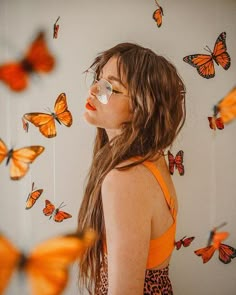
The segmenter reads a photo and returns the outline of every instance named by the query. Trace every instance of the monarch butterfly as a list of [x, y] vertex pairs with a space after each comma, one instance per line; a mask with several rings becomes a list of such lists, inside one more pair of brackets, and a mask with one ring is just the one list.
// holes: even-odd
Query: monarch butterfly
[[46, 137], [49, 138], [55, 137], [57, 134], [56, 130], [55, 119], [61, 126], [61, 122], [62, 123], [69, 128], [72, 124], [72, 117], [71, 113], [68, 109], [66, 98], [66, 94], [65, 93], [61, 93], [58, 97], [55, 103], [54, 108], [54, 112], [51, 112], [51, 114], [37, 112], [29, 113], [24, 114], [23, 118], [38, 127], [40, 132]]
[[30, 284], [31, 290], [30, 294], [35, 295], [57, 295], [62, 294], [62, 292], [65, 288], [69, 279], [69, 267], [73, 262], [82, 257], [84, 251], [92, 245], [96, 238], [96, 233], [92, 230], [87, 230], [82, 233], [76, 233], [54, 237], [36, 246], [26, 255], [20, 251], [4, 236], [0, 233], [0, 294], [2, 294], [6, 288], [14, 271], [17, 270], [25, 273], [26, 274]]
[[29, 74], [36, 73], [48, 73], [52, 71], [55, 65], [55, 59], [49, 51], [46, 44], [45, 38], [45, 34], [42, 32], [40, 32], [30, 46], [25, 55], [20, 61], [15, 61], [9, 62], [0, 66], [0, 80], [10, 87], [11, 90], [16, 91], [21, 91], [26, 89], [28, 85]]
[[188, 247], [192, 242], [195, 238], [196, 237], [190, 237], [186, 238], [186, 236], [184, 237], [178, 241], [176, 242], [175, 243], [176, 249], [179, 250], [183, 244], [184, 247]]
[[33, 207], [33, 206], [37, 200], [41, 195], [43, 193], [43, 189], [40, 189], [34, 190], [34, 181], [32, 184], [32, 188], [30, 193], [28, 195], [26, 202], [26, 208], [24, 209], [29, 209]]
[[6, 165], [10, 164], [10, 178], [13, 180], [18, 180], [22, 178], [27, 172], [29, 168], [29, 164], [33, 163], [36, 158], [44, 151], [44, 147], [42, 146], [31, 146], [25, 147], [15, 150], [12, 149], [8, 150], [6, 145], [5, 144], [1, 138], [0, 141], [0, 164], [6, 157]]
[[59, 21], [60, 17], [61, 16], [59, 16], [54, 24], [53, 29], [53, 38], [56, 39], [57, 39], [58, 35], [59, 28], [59, 24], [56, 23]]
[[211, 117], [208, 117], [209, 125], [210, 128], [214, 130], [218, 129], [220, 130], [224, 129], [224, 124], [221, 117], [216, 118], [215, 116]]
[[181, 176], [184, 175], [183, 157], [184, 152], [181, 149], [174, 158], [173, 154], [169, 151], [168, 152], [169, 168], [170, 174], [173, 175], [174, 173], [174, 167], [176, 167], [178, 169], [179, 173]]
[[205, 263], [209, 261], [212, 257], [217, 249], [219, 250], [219, 260], [225, 264], [231, 263], [231, 259], [232, 259], [236, 257], [236, 249], [228, 245], [220, 243], [228, 237], [229, 233], [227, 232], [222, 232], [216, 233], [216, 228], [211, 231], [208, 243], [208, 246], [194, 251], [195, 254], [202, 257], [203, 263]]
[[231, 63], [231, 59], [229, 55], [226, 50], [227, 50], [226, 43], [226, 32], [222, 32], [216, 40], [213, 52], [212, 52], [208, 46], [206, 46], [205, 50], [211, 53], [209, 54], [211, 55], [201, 54], [197, 54], [189, 55], [184, 57], [183, 60], [184, 61], [188, 63], [192, 66], [196, 68], [200, 76], [207, 79], [213, 78], [215, 76], [214, 61], [217, 65], [221, 65], [225, 70], [229, 69]]
[[153, 14], [153, 18], [155, 21], [158, 27], [161, 27], [162, 23], [162, 16], [164, 15], [162, 7], [158, 4], [156, 0], [155, 1], [158, 7], [159, 8], [155, 10]]
[[61, 222], [65, 219], [71, 218], [73, 216], [68, 213], [63, 211], [60, 211], [61, 208], [65, 206], [64, 204], [62, 207], [63, 202], [60, 204], [58, 208], [54, 208], [56, 207], [48, 200], [45, 200], [45, 208], [43, 210], [44, 215], [46, 216], [50, 216], [49, 219], [53, 218], [55, 222]]
[[234, 119], [235, 117], [236, 119], [236, 87], [234, 87], [223, 99], [218, 102], [218, 103], [214, 108], [214, 113], [218, 114], [219, 113], [224, 123], [228, 123]]

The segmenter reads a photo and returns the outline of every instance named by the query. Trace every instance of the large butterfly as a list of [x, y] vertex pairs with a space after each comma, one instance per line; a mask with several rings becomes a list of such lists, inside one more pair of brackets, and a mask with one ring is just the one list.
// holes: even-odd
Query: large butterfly
[[219, 249], [219, 260], [224, 263], [226, 264], [230, 263], [232, 259], [236, 257], [236, 249], [228, 245], [221, 243], [224, 240], [228, 237], [229, 233], [227, 232], [222, 232], [216, 233], [216, 232], [215, 228], [210, 234], [209, 243], [208, 241], [208, 246], [194, 251], [194, 253], [202, 258], [203, 262], [204, 263], [208, 262], [212, 257], [217, 249], [218, 251]]
[[59, 207], [56, 208], [49, 200], [45, 200], [45, 208], [43, 210], [44, 215], [46, 216], [50, 216], [49, 219], [53, 218], [55, 222], [61, 222], [65, 219], [71, 218], [72, 216], [72, 215], [66, 212], [60, 210], [61, 208], [65, 206], [62, 202], [59, 206]]
[[81, 258], [85, 250], [89, 248], [94, 242], [96, 238], [95, 232], [91, 230], [88, 230], [83, 233], [75, 233], [67, 235], [63, 235], [49, 239], [36, 246], [33, 250], [26, 255], [20, 251], [4, 236], [0, 234], [0, 294], [2, 294], [6, 288], [14, 271], [17, 270], [25, 273], [29, 281], [31, 288], [31, 295], [61, 295], [69, 280], [69, 266], [78, 259]]
[[40, 132], [46, 137], [49, 138], [55, 137], [57, 134], [55, 122], [56, 120], [61, 126], [61, 122], [62, 123], [69, 128], [72, 124], [72, 120], [73, 121], [71, 112], [68, 109], [68, 107], [65, 93], [61, 93], [58, 97], [55, 103], [54, 108], [54, 112], [48, 114], [46, 113], [35, 112], [29, 113], [24, 114], [23, 118], [38, 127]]
[[4, 142], [0, 138], [0, 164], [6, 157], [6, 165], [10, 164], [10, 178], [13, 180], [18, 180], [22, 178], [27, 172], [29, 168], [29, 164], [33, 163], [36, 158], [44, 151], [44, 147], [42, 146], [30, 146], [21, 148], [16, 150], [12, 149], [8, 150], [7, 147]]
[[169, 151], [168, 152], [169, 167], [169, 171], [172, 176], [174, 173], [174, 168], [176, 167], [178, 169], [179, 173], [181, 176], [184, 175], [183, 157], [183, 155], [184, 153], [181, 149], [174, 158], [173, 154]]
[[184, 57], [183, 60], [184, 61], [188, 63], [192, 66], [196, 68], [199, 74], [203, 77], [207, 79], [213, 78], [215, 75], [214, 61], [217, 65], [221, 65], [225, 70], [229, 69], [231, 63], [231, 59], [228, 53], [227, 54], [226, 39], [226, 32], [222, 32], [216, 40], [213, 52], [212, 52], [208, 46], [206, 46], [206, 50], [211, 53], [209, 54], [197, 54], [189, 55]]
[[196, 237], [190, 237], [186, 238], [186, 236], [184, 237], [178, 241], [175, 242], [176, 249], [178, 250], [182, 247], [180, 246], [188, 247], [192, 242], [195, 238]]
[[155, 1], [158, 7], [159, 8], [155, 10], [153, 14], [153, 18], [155, 21], [158, 27], [161, 27], [162, 23], [162, 16], [164, 15], [162, 7], [158, 4], [156, 0]]
[[232, 120], [236, 118], [236, 87], [234, 87], [223, 99], [218, 102], [218, 103], [214, 108], [214, 113], [217, 114], [219, 113], [224, 123], [228, 123], [232, 121]]
[[218, 118], [214, 116], [212, 117], [208, 117], [209, 125], [210, 128], [214, 130], [218, 129], [220, 130], [224, 129], [224, 124], [221, 117], [218, 117]]
[[32, 184], [32, 188], [30, 193], [28, 195], [26, 202], [26, 208], [24, 209], [28, 209], [32, 208], [35, 203], [41, 195], [43, 193], [43, 189], [34, 189], [34, 181]]
[[55, 64], [55, 60], [53, 56], [49, 51], [45, 40], [45, 36], [43, 32], [40, 32], [30, 46], [25, 55], [21, 60], [9, 62], [0, 66], [0, 80], [9, 86], [11, 90], [16, 91], [21, 91], [26, 89], [28, 85], [29, 79], [29, 75], [33, 73], [47, 73], [52, 71]]

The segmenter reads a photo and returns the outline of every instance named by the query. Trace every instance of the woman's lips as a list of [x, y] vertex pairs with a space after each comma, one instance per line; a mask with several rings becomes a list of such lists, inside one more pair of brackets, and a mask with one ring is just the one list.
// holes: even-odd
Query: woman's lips
[[88, 100], [85, 106], [86, 108], [87, 109], [93, 111], [97, 110], [96, 109]]

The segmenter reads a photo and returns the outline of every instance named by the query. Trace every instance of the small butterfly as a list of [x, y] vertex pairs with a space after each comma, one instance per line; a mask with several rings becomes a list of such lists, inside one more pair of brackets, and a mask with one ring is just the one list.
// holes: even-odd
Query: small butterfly
[[41, 195], [43, 193], [43, 189], [34, 189], [34, 182], [32, 183], [32, 187], [31, 191], [28, 196], [26, 202], [26, 208], [24, 209], [29, 209], [33, 207], [33, 206], [37, 200]]
[[228, 53], [227, 54], [226, 39], [226, 32], [222, 32], [216, 40], [213, 52], [212, 52], [208, 46], [206, 46], [205, 50], [211, 53], [209, 54], [211, 55], [201, 54], [197, 54], [189, 55], [184, 57], [183, 60], [184, 61], [197, 69], [198, 73], [204, 78], [209, 79], [215, 77], [214, 61], [217, 65], [221, 65], [225, 70], [228, 70], [231, 64], [231, 59]]
[[227, 232], [220, 232], [216, 233], [216, 229], [224, 225], [225, 223], [220, 226], [216, 228], [213, 229], [210, 233], [210, 234], [207, 247], [202, 248], [194, 251], [195, 255], [201, 256], [203, 263], [207, 263], [213, 256], [216, 250], [219, 250], [219, 260], [225, 264], [226, 264], [230, 263], [232, 259], [236, 257], [236, 249], [228, 245], [220, 243], [228, 237], [229, 233]]
[[210, 128], [214, 130], [218, 129], [220, 130], [224, 129], [224, 124], [221, 118], [221, 117], [216, 118], [215, 116], [211, 117], [208, 117], [209, 125]]
[[29, 123], [25, 121], [23, 117], [22, 118], [22, 122], [23, 130], [24, 128], [25, 132], [28, 132], [29, 127]]
[[230, 122], [234, 119], [236, 118], [236, 87], [234, 87], [223, 99], [218, 102], [218, 103], [214, 108], [214, 113], [217, 114], [219, 113], [223, 122], [225, 123], [229, 123]]
[[35, 295], [57, 295], [61, 294], [68, 284], [69, 278], [69, 267], [78, 259], [80, 259], [85, 251], [92, 246], [96, 239], [96, 233], [92, 230], [86, 230], [86, 231], [79, 233], [78, 232], [66, 235], [63, 235], [52, 238], [37, 245], [26, 255], [13, 245], [4, 235], [0, 234], [0, 294], [3, 294], [7, 286], [14, 271], [19, 271], [25, 273], [30, 284], [31, 290], [30, 294]]
[[58, 35], [59, 28], [59, 24], [56, 23], [59, 21], [60, 17], [61, 16], [59, 16], [54, 24], [53, 29], [53, 38], [56, 39], [57, 39]]
[[61, 93], [58, 97], [55, 103], [54, 108], [54, 112], [48, 113], [50, 114], [37, 112], [29, 113], [24, 114], [23, 118], [38, 127], [40, 132], [46, 137], [49, 138], [55, 137], [57, 134], [55, 122], [56, 120], [61, 126], [61, 122], [62, 123], [69, 128], [72, 124], [72, 120], [73, 121], [71, 113], [68, 109], [68, 107], [66, 99], [66, 95], [65, 93]]
[[183, 155], [184, 153], [181, 149], [174, 158], [173, 154], [169, 151], [168, 152], [169, 167], [169, 171], [172, 176], [174, 173], [174, 168], [176, 167], [178, 169], [179, 173], [181, 176], [184, 175], [183, 157]]
[[162, 7], [158, 4], [156, 0], [155, 1], [158, 7], [159, 8], [155, 10], [153, 14], [153, 18], [155, 21], [158, 27], [161, 27], [162, 23], [162, 16], [164, 15]]
[[49, 219], [53, 218], [55, 222], [61, 222], [65, 219], [71, 218], [73, 216], [68, 213], [63, 211], [60, 211], [61, 208], [64, 207], [63, 202], [60, 204], [58, 208], [54, 208], [56, 207], [48, 200], [45, 200], [45, 208], [43, 210], [44, 215], [46, 216], [50, 216]]
[[29, 168], [29, 164], [33, 163], [36, 158], [44, 151], [44, 147], [42, 146], [30, 146], [21, 148], [16, 150], [12, 149], [8, 150], [7, 147], [4, 142], [0, 138], [0, 164], [6, 157], [6, 164], [7, 166], [10, 162], [10, 178], [13, 180], [18, 180], [22, 178], [27, 172]]
[[55, 60], [53, 56], [49, 51], [46, 44], [44, 32], [40, 32], [30, 46], [23, 58], [18, 61], [14, 61], [6, 63], [7, 64], [0, 65], [0, 80], [10, 87], [11, 90], [16, 91], [23, 91], [28, 87], [29, 79], [30, 74], [37, 73], [48, 73], [52, 71], [55, 64]]
[[180, 240], [176, 242], [175, 243], [176, 249], [179, 250], [183, 244], [184, 247], [188, 247], [192, 242], [195, 238], [196, 237], [190, 237], [186, 238], [186, 236], [184, 237]]

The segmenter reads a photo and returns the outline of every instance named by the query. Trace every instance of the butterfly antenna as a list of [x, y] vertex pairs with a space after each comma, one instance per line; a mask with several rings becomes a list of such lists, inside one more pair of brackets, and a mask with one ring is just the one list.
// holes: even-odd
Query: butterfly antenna
[[224, 226], [227, 225], [227, 222], [224, 222], [222, 223], [218, 226], [214, 228], [215, 231]]
[[156, 5], [160, 8], [161, 8], [157, 1], [155, 0]]
[[212, 53], [211, 49], [207, 46], [203, 49], [210, 53], [212, 54]]
[[63, 202], [59, 205], [58, 209], [60, 209], [66, 206], [66, 204], [63, 205], [64, 202]]
[[56, 21], [55, 24], [56, 25], [60, 18], [60, 16], [59, 15]]

